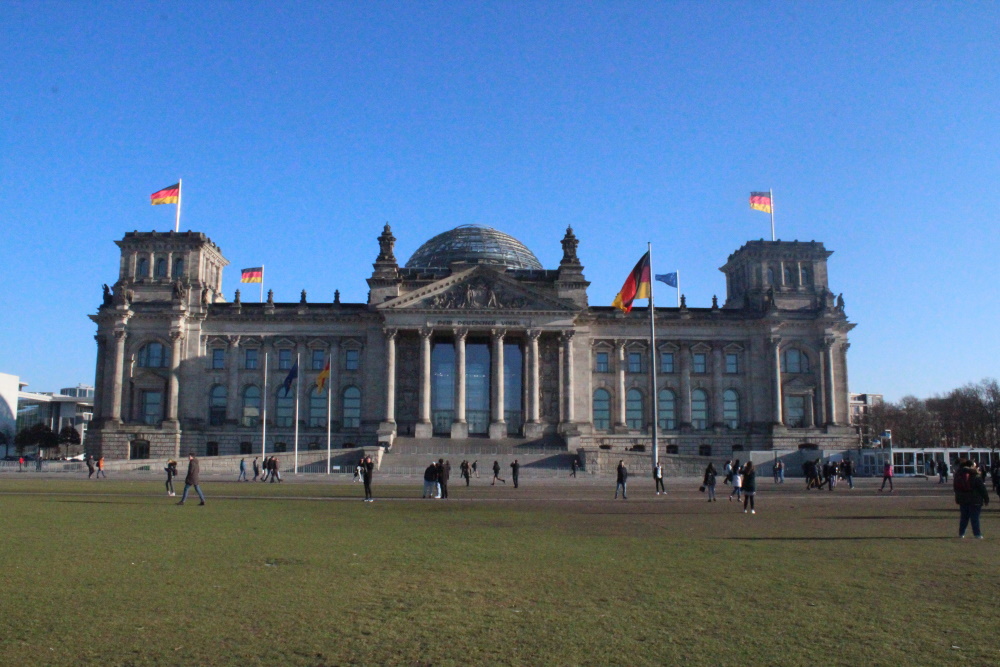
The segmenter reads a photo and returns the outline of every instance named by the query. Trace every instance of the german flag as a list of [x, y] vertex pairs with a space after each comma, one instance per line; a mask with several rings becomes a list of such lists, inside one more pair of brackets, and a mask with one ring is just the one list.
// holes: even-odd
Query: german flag
[[772, 213], [772, 201], [770, 192], [751, 192], [749, 201], [751, 209], [762, 211], [768, 213]]
[[323, 392], [326, 384], [330, 376], [330, 360], [328, 357], [324, 368], [318, 376], [316, 380], [316, 385], [319, 393]]
[[151, 205], [170, 204], [177, 204], [179, 200], [180, 183], [178, 183], [151, 194]]
[[650, 295], [650, 265], [649, 252], [647, 252], [634, 267], [625, 282], [621, 290], [616, 296], [612, 305], [626, 313], [631, 311], [634, 299], [648, 299]]
[[263, 267], [256, 267], [254, 268], [250, 268], [242, 269], [241, 274], [241, 283], [263, 283]]

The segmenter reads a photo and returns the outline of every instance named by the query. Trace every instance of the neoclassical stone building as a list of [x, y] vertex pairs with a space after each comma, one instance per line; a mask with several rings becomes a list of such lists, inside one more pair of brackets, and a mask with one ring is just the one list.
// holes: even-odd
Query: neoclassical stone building
[[[387, 224], [379, 237], [367, 303], [313, 302], [303, 292], [298, 303], [242, 302], [238, 291], [230, 302], [221, 294], [226, 258], [204, 233], [129, 232], [118, 243], [122, 253], [118, 278], [95, 315], [97, 354], [95, 415], [89, 438], [90, 450], [115, 459], [172, 456], [191, 449], [204, 455], [259, 453], [265, 414], [267, 452], [290, 450], [297, 430], [300, 450], [326, 449], [328, 423], [333, 447], [484, 438], [508, 443], [544, 441], [576, 449], [649, 447], [655, 422], [662, 452], [726, 456], [735, 450], [851, 446], [857, 441], [848, 416], [847, 335], [854, 325], [846, 320], [842, 299], [829, 292], [826, 261], [831, 254], [820, 242], [751, 241], [732, 254], [720, 270], [726, 275], [726, 301], [705, 307], [656, 308], [656, 343], [650, 348], [647, 307], [637, 307], [627, 315], [607, 305], [589, 306], [586, 280], [572, 228], [564, 233], [560, 266], [545, 270], [532, 252], [511, 236], [486, 227], [462, 226], [432, 238], [401, 267], [394, 253], [395, 237]], [[658, 409], [654, 416], [649, 369], [657, 373]], [[298, 359], [299, 375], [287, 393], [281, 385]], [[329, 358], [328, 394], [316, 384]], [[635, 258], [623, 258], [622, 279]]]

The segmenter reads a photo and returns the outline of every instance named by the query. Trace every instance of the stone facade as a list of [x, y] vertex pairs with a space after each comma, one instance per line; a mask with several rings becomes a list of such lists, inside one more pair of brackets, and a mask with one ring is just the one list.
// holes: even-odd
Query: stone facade
[[[118, 244], [123, 250], [118, 278], [94, 316], [98, 344], [95, 411], [88, 450], [113, 458], [166, 457], [193, 449], [198, 455], [260, 453], [262, 437], [268, 452], [290, 450], [297, 434], [300, 450], [326, 449], [328, 428], [333, 447], [384, 445], [440, 437], [525, 441], [562, 439], [570, 449], [649, 451], [656, 414], [661, 452], [726, 456], [734, 450], [849, 447], [855, 439], [848, 412], [847, 335], [854, 325], [847, 321], [842, 297], [834, 297], [827, 285], [828, 252], [820, 242], [749, 242], [730, 256], [722, 268], [727, 288], [724, 306], [656, 308], [656, 342], [650, 347], [648, 308], [637, 307], [627, 315], [609, 306], [588, 306], [587, 283], [572, 228], [562, 238], [563, 256], [558, 269], [535, 269], [531, 253], [515, 240], [519, 268], [504, 267], [502, 249], [480, 263], [467, 241], [479, 228], [462, 228], [462, 257], [418, 251], [422, 266], [400, 266], [394, 255], [395, 238], [387, 224], [379, 238], [367, 303], [309, 303], [304, 291], [298, 303], [243, 303], [238, 292], [231, 303], [222, 296], [222, 274], [228, 262], [204, 233], [129, 233]], [[297, 359], [298, 377], [287, 393], [281, 386]], [[316, 386], [329, 360], [328, 393]], [[434, 249], [448, 247], [448, 234], [436, 236]], [[657, 395], [651, 391], [650, 366], [656, 369]], [[491, 243], [510, 237], [489, 229]]]

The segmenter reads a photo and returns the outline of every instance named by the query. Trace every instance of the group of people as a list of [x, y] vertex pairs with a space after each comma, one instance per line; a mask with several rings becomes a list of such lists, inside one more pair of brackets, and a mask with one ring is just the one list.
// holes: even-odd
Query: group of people
[[[273, 483], [276, 481], [280, 483], [282, 481], [279, 469], [280, 465], [277, 457], [272, 456], [264, 458], [262, 465], [258, 462], [258, 458], [254, 457], [252, 464], [254, 475], [252, 481], [257, 481], [266, 482], [269, 480]], [[245, 474], [243, 468], [243, 464], [241, 460], [241, 476], [245, 478]]]
[[854, 472], [854, 462], [848, 458], [841, 461], [828, 460], [824, 462], [818, 458], [803, 463], [803, 471], [806, 481], [806, 490], [813, 489], [821, 490], [825, 486], [832, 492], [840, 479], [847, 482], [850, 489], [854, 488], [853, 476]]
[[[95, 459], [91, 454], [87, 454], [85, 461], [88, 471], [88, 479], [93, 478], [98, 479], [102, 477], [106, 478], [106, 474], [104, 468], [104, 457], [102, 456], [97, 459], [95, 464]], [[95, 475], [95, 467], [96, 469], [96, 478]]]
[[[724, 484], [732, 484], [732, 490], [729, 496], [730, 503], [735, 497], [738, 504], [742, 499], [744, 513], [755, 514], [755, 499], [757, 487], [756, 482], [756, 469], [751, 460], [742, 465], [739, 459], [727, 460], [724, 469]], [[704, 488], [710, 489], [709, 502], [715, 500], [715, 473], [714, 468], [710, 462], [706, 470]], [[708, 481], [710, 469], [711, 471], [712, 483], [709, 488]]]
[[[424, 486], [422, 498], [448, 499], [448, 484], [451, 469], [450, 462], [443, 459], [439, 459], [433, 462], [425, 469], [424, 476]], [[467, 461], [462, 461], [462, 475], [465, 477], [468, 485], [468, 475], [471, 468]]]

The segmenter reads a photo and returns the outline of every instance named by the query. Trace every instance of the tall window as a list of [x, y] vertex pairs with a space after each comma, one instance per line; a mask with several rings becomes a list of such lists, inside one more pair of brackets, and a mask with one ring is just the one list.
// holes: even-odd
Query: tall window
[[211, 389], [209, 403], [209, 424], [212, 426], [222, 426], [226, 418], [227, 396], [227, 390], [225, 386], [221, 385], [216, 385]]
[[606, 373], [609, 372], [609, 352], [596, 352], [596, 372]]
[[184, 258], [175, 258], [174, 265], [173, 276], [175, 279], [183, 277], [184, 271]]
[[292, 349], [278, 349], [278, 370], [290, 370], [292, 367]]
[[149, 441], [145, 440], [132, 440], [130, 443], [130, 452], [129, 459], [149, 459], [150, 455], [149, 448]]
[[785, 350], [782, 357], [783, 363], [782, 371], [788, 373], [808, 373], [810, 369], [809, 360], [807, 356], [798, 349], [793, 348]]
[[159, 279], [160, 278], [167, 278], [167, 262], [165, 258], [161, 258], [156, 260], [155, 267], [155, 272], [154, 277]]
[[610, 395], [608, 391], [604, 389], [596, 389], [593, 395], [593, 419], [595, 429], [606, 430], [610, 428]]
[[149, 273], [149, 260], [145, 257], [138, 258], [136, 274], [137, 279], [143, 279], [148, 277]]
[[773, 268], [767, 268], [767, 281], [769, 285], [775, 285], [775, 276]]
[[794, 276], [793, 271], [791, 267], [785, 267], [784, 272], [784, 281], [785, 285], [790, 286], [794, 286]]
[[315, 349], [311, 351], [311, 370], [322, 370], [325, 365], [325, 357], [326, 355], [325, 350], [319, 349]]
[[289, 427], [293, 426], [294, 420], [294, 408], [295, 398], [294, 391], [290, 390], [286, 391], [285, 387], [279, 387], [276, 393], [275, 423], [277, 427]]
[[258, 425], [260, 416], [261, 398], [261, 393], [258, 387], [252, 385], [245, 388], [243, 393], [242, 408], [242, 425], [248, 427], [254, 427]]
[[258, 368], [258, 356], [259, 350], [254, 348], [249, 348], [245, 350], [245, 360], [244, 367], [248, 370], [254, 370]]
[[628, 355], [628, 372], [633, 373], [642, 373], [641, 354], [637, 352], [630, 352]]
[[728, 374], [737, 374], [740, 372], [739, 365], [739, 355], [736, 353], [727, 353], [725, 356], [725, 372]]
[[343, 419], [343, 428], [355, 429], [360, 428], [361, 414], [361, 391], [356, 387], [347, 387], [343, 393], [343, 407], [342, 411]]
[[225, 348], [213, 348], [211, 351], [212, 356], [211, 369], [221, 369], [225, 368]]
[[159, 391], [142, 391], [140, 396], [141, 410], [141, 420], [148, 425], [156, 425], [162, 420], [163, 412], [163, 393]]
[[156, 342], [151, 342], [141, 348], [138, 355], [138, 364], [140, 367], [157, 368], [164, 368], [169, 366], [170, 362], [170, 352], [168, 348], [160, 343]]
[[325, 390], [320, 391], [318, 387], [313, 386], [309, 394], [309, 409], [308, 426], [313, 427], [321, 427], [325, 426], [327, 417], [327, 394]]
[[723, 420], [728, 428], [735, 429], [739, 427], [740, 417], [740, 399], [738, 394], [735, 390], [729, 389], [724, 392], [723, 399]]
[[785, 396], [785, 403], [786, 415], [784, 424], [788, 427], [803, 427], [805, 423], [805, 396]]
[[705, 390], [697, 389], [691, 392], [692, 427], [701, 431], [708, 427], [708, 396]]
[[806, 286], [812, 285], [812, 274], [810, 268], [804, 265], [801, 269], [801, 283]]
[[640, 391], [636, 389], [629, 389], [626, 394], [626, 425], [631, 429], [641, 429], [644, 424], [642, 395]]
[[662, 352], [660, 356], [660, 373], [674, 373], [674, 352]]
[[345, 353], [345, 370], [358, 370], [360, 361], [360, 350], [354, 349], [348, 349]]
[[693, 373], [703, 374], [707, 372], [707, 355], [704, 353], [694, 353], [692, 356], [693, 365], [692, 370]]
[[658, 419], [659, 427], [664, 430], [671, 430], [676, 428], [676, 398], [674, 392], [668, 389], [664, 389], [659, 392], [658, 399], [658, 405], [659, 417]]

